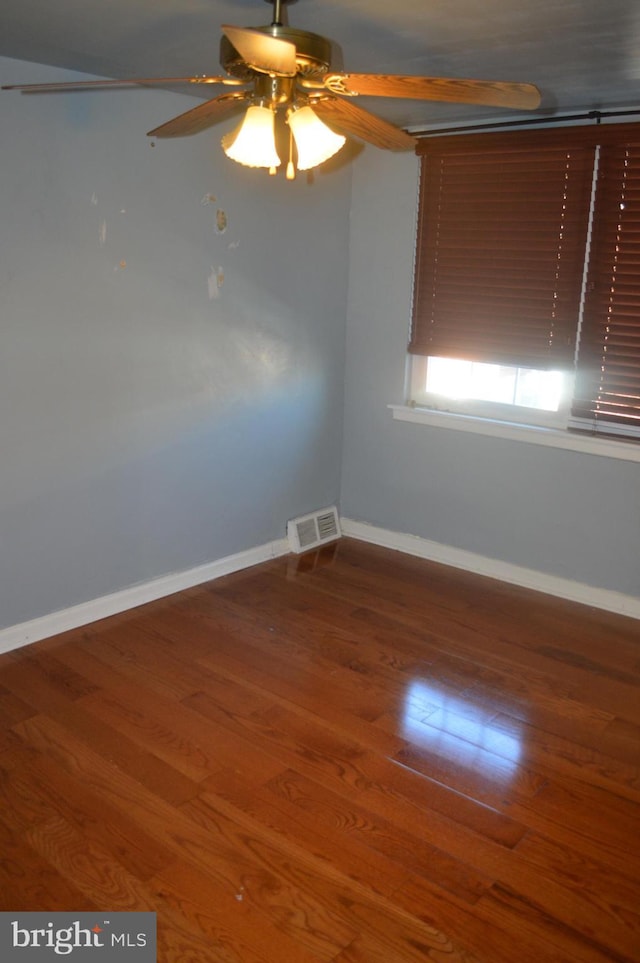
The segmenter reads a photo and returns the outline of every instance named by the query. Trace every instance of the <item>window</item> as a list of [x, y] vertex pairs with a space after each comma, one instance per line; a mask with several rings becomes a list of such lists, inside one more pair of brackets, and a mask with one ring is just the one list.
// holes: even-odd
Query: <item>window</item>
[[640, 125], [607, 125], [426, 139], [418, 147], [422, 160], [412, 331], [409, 351], [414, 355], [412, 401], [485, 416], [640, 437]]

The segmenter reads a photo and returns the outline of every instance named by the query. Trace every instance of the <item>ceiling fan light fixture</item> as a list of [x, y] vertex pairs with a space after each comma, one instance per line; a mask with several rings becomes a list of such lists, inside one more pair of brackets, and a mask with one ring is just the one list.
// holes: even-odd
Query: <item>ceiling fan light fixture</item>
[[275, 112], [268, 107], [251, 105], [247, 110], [239, 126], [234, 130], [226, 134], [221, 141], [223, 150], [228, 157], [243, 165], [254, 168], [263, 167], [270, 169], [276, 168], [282, 164], [275, 145]]
[[311, 169], [321, 164], [339, 151], [345, 145], [346, 137], [337, 134], [332, 130], [318, 117], [310, 106], [306, 105], [290, 112], [288, 120], [296, 144], [298, 169], [303, 171]]

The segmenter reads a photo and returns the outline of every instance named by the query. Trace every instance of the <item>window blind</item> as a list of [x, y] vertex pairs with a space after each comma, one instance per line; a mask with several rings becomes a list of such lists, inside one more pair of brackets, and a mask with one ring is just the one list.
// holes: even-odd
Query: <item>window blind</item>
[[600, 150], [584, 311], [580, 337], [572, 426], [623, 432], [630, 427], [640, 429], [640, 134], [635, 143], [602, 146]]
[[543, 369], [566, 368], [573, 364], [582, 281], [595, 148], [592, 143], [575, 142], [555, 131], [524, 132], [434, 138], [418, 143], [418, 153], [422, 154], [418, 235], [410, 351], [416, 354], [441, 356]]

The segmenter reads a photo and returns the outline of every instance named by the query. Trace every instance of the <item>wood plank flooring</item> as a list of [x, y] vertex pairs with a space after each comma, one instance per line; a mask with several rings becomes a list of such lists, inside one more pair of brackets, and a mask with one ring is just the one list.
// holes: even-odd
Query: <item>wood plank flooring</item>
[[154, 910], [158, 919], [159, 963], [541, 963], [639, 963], [640, 949], [640, 623], [343, 538], [337, 546], [307, 556], [282, 558], [0, 657], [0, 910]]

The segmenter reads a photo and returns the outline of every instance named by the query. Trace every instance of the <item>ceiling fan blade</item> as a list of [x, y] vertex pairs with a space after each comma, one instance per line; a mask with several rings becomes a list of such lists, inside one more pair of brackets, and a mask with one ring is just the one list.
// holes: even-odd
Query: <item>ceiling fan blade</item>
[[119, 87], [125, 88], [139, 86], [167, 86], [183, 84], [222, 84], [235, 86], [243, 82], [224, 76], [206, 76], [115, 79], [93, 80], [67, 82], [14, 85], [3, 85], [0, 89], [5, 90], [16, 90], [29, 94], [66, 92]]
[[352, 101], [336, 98], [323, 98], [312, 102], [313, 110], [324, 120], [343, 132], [352, 134], [380, 148], [396, 151], [415, 149], [416, 139], [401, 129], [357, 106]]
[[294, 44], [288, 41], [272, 37], [258, 29], [236, 27], [229, 25], [222, 25], [222, 31], [247, 64], [247, 65], [260, 72], [293, 77], [297, 74], [296, 49]]
[[246, 96], [243, 92], [235, 94], [223, 94], [196, 107], [176, 117], [155, 129], [148, 132], [147, 136], [162, 138], [180, 137], [192, 135], [201, 132], [214, 124], [230, 113], [244, 101]]
[[465, 79], [367, 74], [330, 74], [324, 81], [326, 87], [336, 93], [351, 93], [374, 96], [454, 102], [525, 109], [536, 109], [541, 101], [540, 91], [533, 84]]

